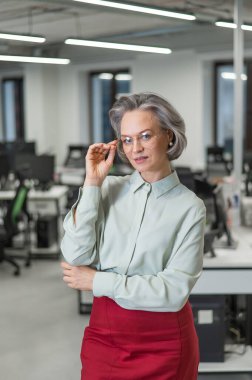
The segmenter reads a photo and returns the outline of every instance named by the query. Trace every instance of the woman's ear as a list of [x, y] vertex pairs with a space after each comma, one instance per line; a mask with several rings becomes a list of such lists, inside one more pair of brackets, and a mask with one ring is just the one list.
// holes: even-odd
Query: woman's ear
[[172, 131], [169, 129], [168, 128], [167, 132], [169, 143], [173, 142], [173, 136], [174, 136]]

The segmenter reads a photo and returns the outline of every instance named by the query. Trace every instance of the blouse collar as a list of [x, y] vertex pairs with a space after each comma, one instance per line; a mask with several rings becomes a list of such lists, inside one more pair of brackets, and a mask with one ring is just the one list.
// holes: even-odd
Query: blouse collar
[[134, 171], [131, 176], [130, 178], [131, 188], [133, 192], [135, 192], [141, 188], [145, 189], [149, 189], [151, 188], [157, 198], [169, 191], [173, 188], [180, 184], [180, 181], [177, 175], [176, 171], [174, 171], [166, 177], [162, 178], [162, 179], [152, 183], [145, 182], [138, 171]]

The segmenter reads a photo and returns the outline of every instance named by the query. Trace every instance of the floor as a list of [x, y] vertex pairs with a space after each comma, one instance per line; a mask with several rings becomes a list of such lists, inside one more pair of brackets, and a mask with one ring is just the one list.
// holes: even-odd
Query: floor
[[[31, 268], [22, 268], [21, 277], [14, 277], [12, 268], [6, 263], [0, 264], [0, 306], [0, 378], [4, 380], [80, 380], [80, 369], [79, 352], [84, 328], [88, 321], [88, 316], [78, 314], [77, 292], [69, 288], [63, 283], [58, 260], [38, 260], [33, 260]], [[250, 375], [232, 375], [200, 375], [198, 380], [251, 380]]]
[[33, 260], [31, 268], [22, 268], [22, 273], [20, 277], [13, 276], [11, 267], [6, 263], [0, 264], [0, 308], [0, 378], [4, 380], [72, 380], [80, 378], [80, 370], [79, 351], [84, 327], [88, 322], [88, 316], [78, 315], [77, 292], [69, 288], [63, 283], [59, 261], [49, 260]]

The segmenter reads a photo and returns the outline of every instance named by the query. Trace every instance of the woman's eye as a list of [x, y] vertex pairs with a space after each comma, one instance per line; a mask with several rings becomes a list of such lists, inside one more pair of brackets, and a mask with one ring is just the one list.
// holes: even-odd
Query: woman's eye
[[151, 138], [152, 137], [150, 133], [144, 133], [140, 135], [141, 140], [144, 141], [149, 141]]
[[128, 137], [126, 137], [122, 139], [122, 143], [128, 145], [126, 144], [131, 144], [132, 142], [132, 138]]

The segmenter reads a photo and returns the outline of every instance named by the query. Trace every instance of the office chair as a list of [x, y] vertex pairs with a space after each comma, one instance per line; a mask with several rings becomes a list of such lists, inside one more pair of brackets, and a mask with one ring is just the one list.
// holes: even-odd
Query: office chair
[[216, 255], [214, 249], [214, 241], [218, 236], [219, 232], [216, 228], [215, 230], [206, 231], [204, 237], [204, 254], [209, 253], [211, 254], [211, 257], [215, 257]]
[[175, 169], [179, 178], [180, 182], [185, 186], [190, 189], [190, 190], [195, 191], [195, 186], [194, 175], [190, 167], [182, 166], [176, 166]]
[[[6, 261], [15, 267], [14, 275], [18, 276], [20, 273], [20, 267], [18, 263], [14, 259], [14, 257], [6, 253], [5, 249], [12, 246], [12, 241], [13, 237], [17, 235], [20, 231], [18, 227], [18, 223], [21, 218], [22, 214], [26, 213], [26, 201], [29, 189], [28, 187], [21, 183], [16, 192], [15, 196], [8, 206], [7, 211], [3, 219], [3, 229], [0, 229], [0, 262]], [[24, 257], [18, 256], [26, 259], [26, 266], [30, 266], [30, 252]]]
[[230, 161], [226, 160], [224, 153], [224, 147], [218, 146], [210, 146], [212, 147], [207, 147], [207, 170], [208, 176], [211, 172], [211, 171], [215, 172], [216, 170], [218, 171], [220, 167], [221, 167], [225, 174], [229, 176], [232, 170], [232, 161]]
[[252, 153], [250, 152], [244, 152], [243, 163], [243, 170], [245, 186], [245, 195], [248, 197], [252, 196]]

